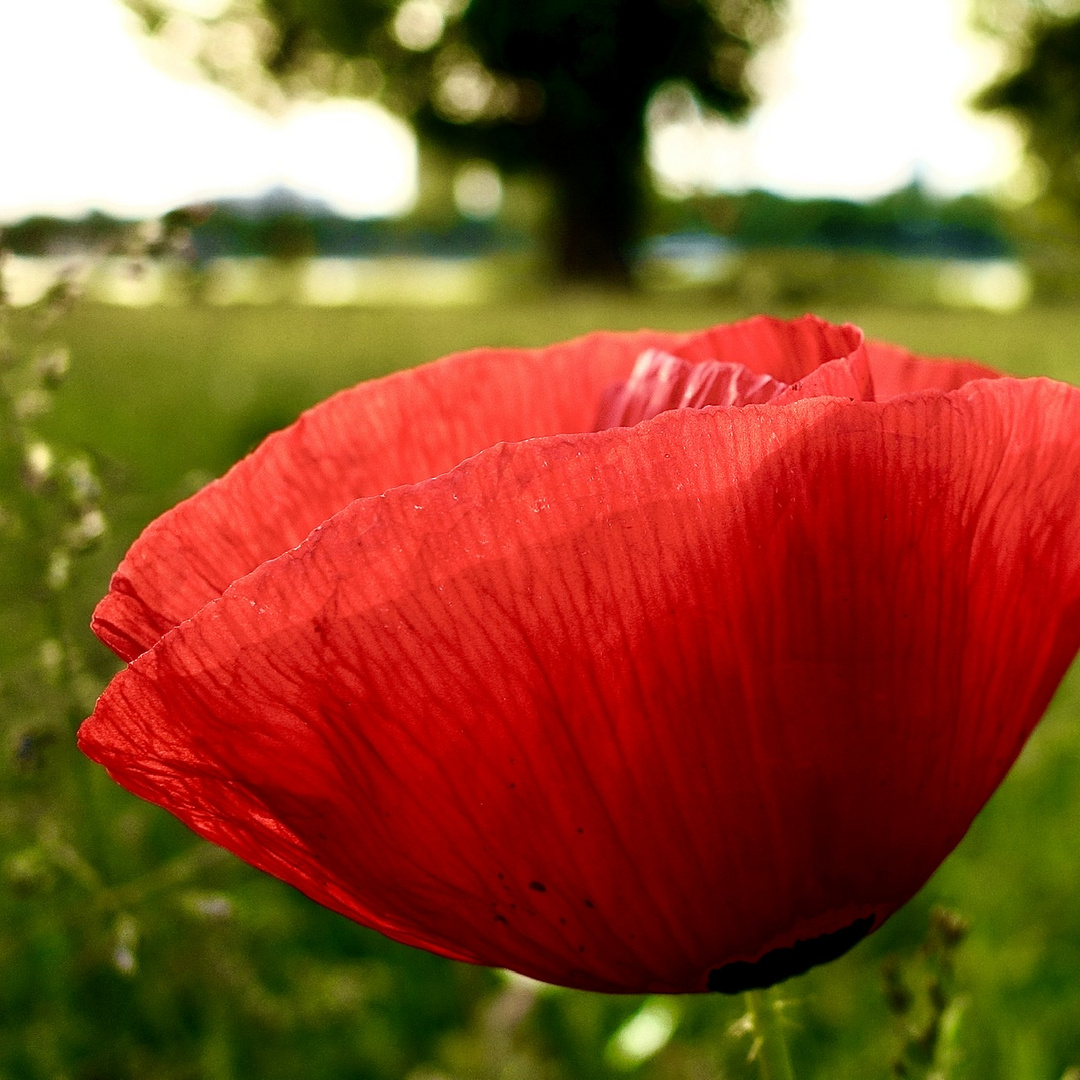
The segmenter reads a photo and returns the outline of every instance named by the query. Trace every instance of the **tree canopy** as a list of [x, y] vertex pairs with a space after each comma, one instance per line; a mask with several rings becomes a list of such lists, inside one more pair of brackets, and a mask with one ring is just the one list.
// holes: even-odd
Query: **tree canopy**
[[1019, 121], [1025, 133], [1028, 150], [1045, 169], [1046, 195], [1080, 222], [1080, 6], [1049, 5], [1037, 0], [1005, 7], [1008, 18], [1001, 17], [991, 27], [1004, 35], [1013, 45], [1016, 60], [1008, 72], [984, 90], [976, 102], [983, 109], [1004, 112]]
[[660, 87], [679, 84], [691, 90], [705, 107], [732, 118], [745, 112], [752, 100], [746, 66], [755, 49], [776, 30], [779, 0], [349, 0], [230, 0], [220, 11], [197, 18], [177, 11], [175, 0], [128, 0], [152, 32], [192, 55], [227, 85], [263, 100], [318, 91], [373, 98], [412, 121], [420, 135], [464, 156], [488, 159], [504, 170], [536, 173], [549, 185], [555, 217], [552, 232], [562, 271], [573, 278], [622, 277], [641, 219], [645, 179], [646, 107]]

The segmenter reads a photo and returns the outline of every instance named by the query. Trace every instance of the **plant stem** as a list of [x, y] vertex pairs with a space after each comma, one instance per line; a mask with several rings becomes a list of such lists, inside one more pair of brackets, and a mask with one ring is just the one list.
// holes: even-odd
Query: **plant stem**
[[745, 1000], [753, 1025], [753, 1034], [755, 1042], [755, 1055], [762, 1080], [795, 1080], [784, 1035], [772, 992], [760, 990], [750, 990], [745, 993]]

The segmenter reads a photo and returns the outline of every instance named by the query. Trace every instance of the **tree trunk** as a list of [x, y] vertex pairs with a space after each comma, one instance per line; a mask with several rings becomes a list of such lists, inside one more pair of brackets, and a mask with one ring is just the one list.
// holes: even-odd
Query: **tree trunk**
[[557, 223], [557, 265], [561, 276], [568, 281], [626, 287], [632, 284], [632, 260], [643, 199], [640, 180], [641, 150], [639, 146], [613, 145], [609, 138], [576, 149], [580, 152], [561, 155], [554, 169]]

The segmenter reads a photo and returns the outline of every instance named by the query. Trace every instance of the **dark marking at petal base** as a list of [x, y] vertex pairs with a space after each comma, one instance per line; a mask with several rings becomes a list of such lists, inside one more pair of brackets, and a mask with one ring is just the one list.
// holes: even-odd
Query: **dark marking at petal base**
[[589, 899], [585, 899], [584, 904], [587, 908], [592, 909], [595, 907], [594, 903]]
[[500, 914], [496, 914], [494, 917], [495, 920], [505, 925], [509, 925], [508, 919]]
[[546, 892], [546, 886], [542, 882], [533, 880], [529, 884], [529, 888], [540, 893]]
[[768, 988], [791, 977], [802, 974], [815, 966], [834, 960], [848, 951], [868, 934], [874, 926], [875, 917], [871, 915], [856, 920], [847, 927], [804, 941], [796, 941], [794, 945], [769, 951], [755, 962], [736, 961], [712, 970], [709, 974], [707, 984], [709, 990], [727, 994], [741, 993], [747, 990]]

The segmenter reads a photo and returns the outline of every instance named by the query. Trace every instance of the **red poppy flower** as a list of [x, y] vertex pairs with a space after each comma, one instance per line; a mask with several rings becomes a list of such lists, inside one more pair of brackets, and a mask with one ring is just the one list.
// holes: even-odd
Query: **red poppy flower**
[[128, 553], [95, 617], [95, 632], [128, 661], [79, 733], [81, 747], [130, 790], [169, 809], [193, 829], [339, 912], [398, 940], [462, 960], [507, 967], [550, 982], [605, 991], [699, 991], [764, 985], [842, 952], [911, 897], [962, 836], [1021, 748], [1080, 643], [1080, 390], [1044, 379], [1002, 379], [972, 363], [927, 361], [809, 317], [789, 323], [762, 318], [697, 334], [598, 334], [543, 350], [477, 350], [354, 388], [310, 411], [209, 487], [152, 524]]

